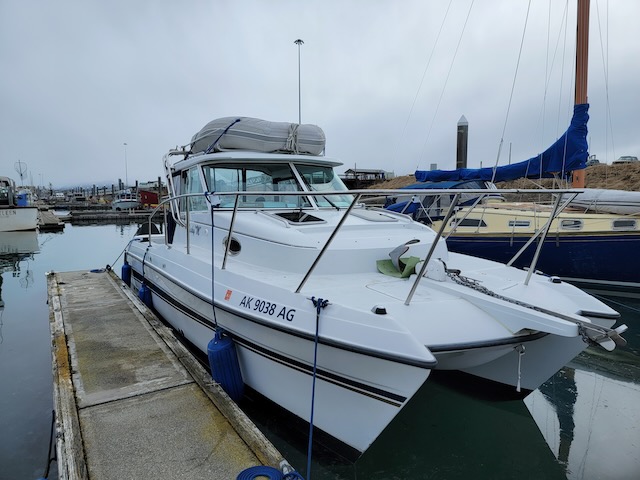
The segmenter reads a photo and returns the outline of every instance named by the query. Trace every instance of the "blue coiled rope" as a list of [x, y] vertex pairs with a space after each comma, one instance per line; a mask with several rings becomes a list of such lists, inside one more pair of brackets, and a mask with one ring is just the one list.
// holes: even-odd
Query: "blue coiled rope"
[[273, 467], [267, 466], [256, 466], [245, 469], [235, 478], [238, 480], [252, 480], [265, 477], [271, 480], [304, 480], [302, 476], [295, 471], [284, 474], [279, 470]]

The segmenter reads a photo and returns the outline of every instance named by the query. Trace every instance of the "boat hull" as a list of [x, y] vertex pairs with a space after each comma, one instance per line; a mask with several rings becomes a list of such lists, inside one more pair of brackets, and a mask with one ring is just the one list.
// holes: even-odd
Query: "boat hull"
[[[216, 301], [215, 318], [211, 299], [195, 292], [184, 283], [156, 267], [145, 263], [143, 278], [141, 258], [128, 253], [127, 260], [132, 267], [132, 288], [138, 290], [143, 282], [151, 291], [153, 308], [182, 335], [205, 354], [216, 327], [221, 328], [234, 339], [244, 383], [305, 421], [309, 421], [311, 408], [314, 338], [304, 333], [276, 327], [253, 317], [249, 312], [240, 312]], [[314, 426], [335, 439], [344, 447], [342, 453], [349, 458], [357, 458], [387, 426], [429, 376], [430, 369], [361, 353], [338, 346], [319, 342], [315, 392]], [[215, 285], [223, 291], [232, 290], [228, 285]], [[153, 260], [157, 264], [157, 251]]]
[[[636, 255], [640, 248], [640, 234], [600, 235], [556, 235], [550, 234], [545, 241], [535, 268], [547, 274], [560, 277], [565, 280], [590, 286], [616, 290], [623, 289], [632, 292], [640, 293], [640, 283], [637, 273], [640, 268], [640, 258]], [[491, 235], [453, 235], [447, 238], [447, 245], [451, 251], [475, 256], [504, 263], [508, 262], [525, 244], [529, 237]], [[533, 243], [514, 263], [515, 267], [525, 268], [530, 266], [537, 244]]]
[[38, 207], [18, 207], [16, 208], [4, 208], [0, 209], [0, 232], [21, 231], [33, 230], [37, 229], [38, 223]]

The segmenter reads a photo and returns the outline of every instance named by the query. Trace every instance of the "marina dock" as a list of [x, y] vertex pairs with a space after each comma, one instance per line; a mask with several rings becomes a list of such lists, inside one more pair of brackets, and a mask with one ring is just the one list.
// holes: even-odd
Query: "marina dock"
[[244, 470], [254, 466], [265, 465], [280, 469], [286, 463], [282, 456], [211, 377], [209, 373], [198, 361], [112, 271], [96, 270], [47, 274], [51, 334], [58, 470], [60, 479], [99, 479], [146, 478], [234, 479]]
[[64, 223], [61, 218], [54, 214], [51, 210], [39, 209], [38, 214], [38, 227], [41, 232], [51, 232], [60, 231], [64, 229]]

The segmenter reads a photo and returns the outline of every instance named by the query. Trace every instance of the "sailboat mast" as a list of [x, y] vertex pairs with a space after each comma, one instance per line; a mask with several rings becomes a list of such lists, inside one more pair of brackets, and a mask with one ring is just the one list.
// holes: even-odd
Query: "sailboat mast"
[[[576, 45], [576, 64], [575, 87], [575, 97], [574, 101], [575, 105], [585, 104], [588, 102], [587, 93], [588, 63], [589, 22], [590, 0], [578, 0], [577, 5], [577, 22]], [[575, 188], [585, 188], [585, 170], [573, 170], [572, 186]]]

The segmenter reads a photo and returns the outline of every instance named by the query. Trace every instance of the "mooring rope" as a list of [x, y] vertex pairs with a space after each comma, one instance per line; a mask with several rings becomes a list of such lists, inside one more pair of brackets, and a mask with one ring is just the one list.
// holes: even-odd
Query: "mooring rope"
[[48, 479], [51, 464], [53, 461], [57, 461], [57, 452], [54, 448], [54, 455], [55, 456], [51, 457], [51, 453], [53, 442], [54, 436], [55, 417], [56, 419], [55, 410], [52, 410], [52, 417], [50, 434], [49, 443], [47, 454], [47, 463], [43, 475], [37, 480], [44, 480]]
[[320, 313], [329, 303], [330, 301], [319, 298], [312, 297], [311, 300], [316, 309], [316, 326], [314, 340], [314, 355], [312, 379], [311, 406], [309, 434], [307, 460], [307, 480], [311, 480], [311, 463], [312, 453], [313, 431], [315, 396], [315, 389], [317, 373], [317, 355], [319, 335], [319, 327]]

